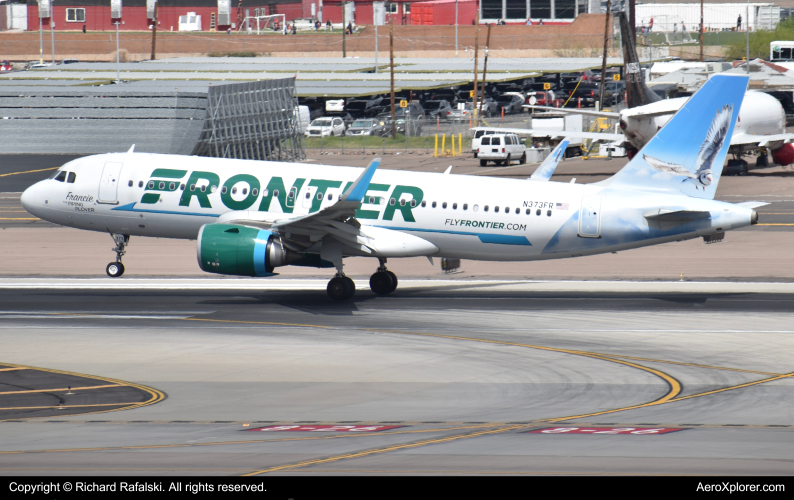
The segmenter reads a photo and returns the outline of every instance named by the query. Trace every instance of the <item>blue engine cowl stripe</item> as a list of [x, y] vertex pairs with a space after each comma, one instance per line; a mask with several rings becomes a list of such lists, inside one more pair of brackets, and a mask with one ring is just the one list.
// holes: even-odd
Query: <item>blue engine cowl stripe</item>
[[257, 276], [269, 276], [273, 274], [266, 271], [266, 262], [267, 254], [266, 256], [267, 244], [273, 233], [265, 230], [259, 230], [254, 243], [254, 251], [253, 255], [255, 272]]

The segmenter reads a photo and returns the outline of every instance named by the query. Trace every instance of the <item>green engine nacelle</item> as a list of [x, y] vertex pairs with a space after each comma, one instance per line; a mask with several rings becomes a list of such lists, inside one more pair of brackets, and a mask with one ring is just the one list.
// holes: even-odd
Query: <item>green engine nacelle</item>
[[237, 225], [219, 224], [214, 223], [202, 226], [197, 237], [197, 256], [200, 268], [206, 272], [229, 275], [250, 276], [272, 276], [274, 268], [300, 260], [303, 255], [285, 248], [280, 238], [269, 231]]

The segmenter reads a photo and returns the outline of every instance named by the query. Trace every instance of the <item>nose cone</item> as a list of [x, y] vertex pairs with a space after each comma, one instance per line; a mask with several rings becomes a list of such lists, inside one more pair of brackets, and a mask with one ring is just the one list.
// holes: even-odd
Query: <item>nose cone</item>
[[35, 215], [34, 211], [36, 206], [36, 193], [39, 189], [39, 183], [36, 183], [25, 190], [22, 194], [20, 200], [21, 204], [25, 210], [34, 215]]

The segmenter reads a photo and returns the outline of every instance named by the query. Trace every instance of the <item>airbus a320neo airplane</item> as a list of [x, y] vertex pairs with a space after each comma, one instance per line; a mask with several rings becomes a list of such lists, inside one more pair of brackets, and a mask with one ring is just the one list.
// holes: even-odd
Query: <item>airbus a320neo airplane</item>
[[33, 215], [61, 225], [110, 233], [116, 241], [117, 260], [107, 265], [107, 274], [116, 278], [125, 271], [120, 259], [131, 235], [197, 240], [198, 265], [206, 272], [242, 276], [272, 276], [276, 267], [290, 265], [337, 268], [326, 289], [333, 299], [344, 300], [355, 294], [354, 282], [343, 274], [343, 257], [369, 255], [380, 262], [369, 283], [376, 294], [389, 294], [397, 287], [397, 277], [385, 268], [387, 258], [426, 256], [498, 261], [526, 261], [598, 254], [716, 234], [757, 223], [756, 202], [733, 204], [713, 200], [748, 77], [716, 75], [704, 85], [622, 170], [609, 179], [588, 185], [489, 178], [445, 174], [377, 170], [378, 159], [363, 170], [358, 168], [137, 153], [93, 155], [67, 163], [50, 178], [31, 186], [22, 195], [22, 205]]

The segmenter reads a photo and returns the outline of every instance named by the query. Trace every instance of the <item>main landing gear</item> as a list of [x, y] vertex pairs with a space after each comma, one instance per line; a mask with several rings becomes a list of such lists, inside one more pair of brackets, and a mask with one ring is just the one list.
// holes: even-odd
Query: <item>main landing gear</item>
[[[379, 295], [386, 295], [391, 293], [397, 288], [398, 280], [397, 276], [392, 272], [386, 269], [386, 259], [379, 259], [380, 264], [377, 270], [370, 278], [370, 286], [373, 292]], [[336, 276], [329, 281], [327, 288], [328, 295], [333, 299], [339, 301], [347, 300], [353, 297], [355, 293], [355, 285], [352, 279], [344, 275], [342, 271], [338, 270]]]
[[338, 301], [347, 300], [353, 297], [355, 293], [355, 284], [352, 279], [346, 276], [339, 271], [336, 276], [329, 281], [327, 288], [328, 295], [333, 299]]
[[108, 264], [106, 268], [106, 272], [108, 276], [115, 278], [122, 276], [125, 270], [124, 266], [121, 261], [123, 255], [126, 253], [125, 248], [129, 243], [130, 236], [121, 234], [111, 234], [116, 244], [115, 248], [111, 249], [116, 253], [116, 261]]
[[391, 293], [397, 288], [398, 282], [398, 278], [394, 273], [386, 269], [386, 259], [379, 259], [380, 265], [375, 273], [370, 277], [370, 286], [373, 292], [379, 295], [386, 295]]

